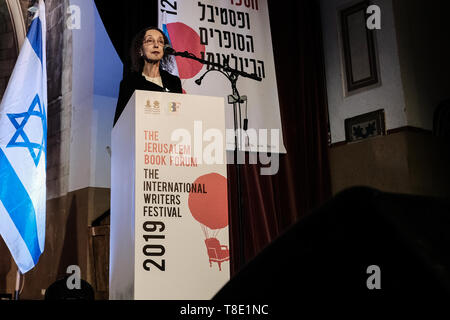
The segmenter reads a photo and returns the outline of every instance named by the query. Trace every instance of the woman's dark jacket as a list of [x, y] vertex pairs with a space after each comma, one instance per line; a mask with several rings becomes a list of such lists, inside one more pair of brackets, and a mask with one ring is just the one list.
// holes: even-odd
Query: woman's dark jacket
[[182, 93], [182, 89], [181, 82], [180, 78], [171, 74], [164, 70], [160, 69], [160, 73], [162, 81], [164, 87], [163, 88], [149, 81], [147, 81], [143, 75], [135, 72], [132, 73], [121, 81], [119, 94], [114, 120], [114, 126], [125, 108], [134, 91], [137, 90], [158, 91], [161, 92]]

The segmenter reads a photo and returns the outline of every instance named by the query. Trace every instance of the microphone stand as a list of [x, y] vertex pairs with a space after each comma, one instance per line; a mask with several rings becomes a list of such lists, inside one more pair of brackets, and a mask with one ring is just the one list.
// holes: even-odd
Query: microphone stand
[[[242, 142], [241, 135], [241, 110], [240, 105], [243, 101], [237, 88], [237, 81], [240, 76], [252, 79], [256, 81], [260, 81], [263, 79], [254, 74], [249, 74], [245, 72], [234, 69], [229, 66], [229, 59], [225, 60], [223, 65], [218, 63], [207, 61], [196, 56], [186, 51], [182, 52], [177, 52], [170, 48], [167, 53], [175, 56], [179, 56], [200, 62], [205, 65], [214, 67], [205, 72], [202, 76], [195, 81], [196, 85], [201, 85], [201, 82], [208, 72], [215, 71], [220, 72], [231, 82], [232, 94], [228, 96], [228, 103], [233, 104], [234, 124], [235, 133], [238, 132], [235, 136], [234, 157], [234, 164], [236, 165], [237, 185], [237, 203], [238, 215], [239, 253], [240, 267], [242, 268], [245, 262], [243, 228], [244, 222], [244, 210], [242, 202], [242, 191], [240, 167], [238, 163], [238, 143]], [[237, 109], [239, 106], [239, 119], [237, 113]]]

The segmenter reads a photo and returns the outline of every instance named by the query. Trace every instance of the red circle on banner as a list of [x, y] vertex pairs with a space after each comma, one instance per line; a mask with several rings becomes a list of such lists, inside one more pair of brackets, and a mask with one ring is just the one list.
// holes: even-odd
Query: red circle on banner
[[[173, 49], [183, 52], [186, 51], [195, 55], [196, 57], [201, 58], [201, 52], [205, 52], [205, 46], [200, 43], [200, 36], [190, 27], [183, 23], [177, 22], [167, 24], [167, 28]], [[203, 65], [196, 61], [176, 56], [176, 61], [180, 79], [190, 79], [197, 75], [203, 67]]]
[[221, 175], [216, 173], [211, 173], [198, 177], [194, 183], [204, 185], [207, 193], [190, 193], [188, 203], [191, 214], [197, 221], [213, 230], [228, 227], [228, 210], [227, 187], [227, 179]]

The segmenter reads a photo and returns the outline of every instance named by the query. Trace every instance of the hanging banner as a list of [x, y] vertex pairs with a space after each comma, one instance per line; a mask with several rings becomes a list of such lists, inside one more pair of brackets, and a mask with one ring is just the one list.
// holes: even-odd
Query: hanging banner
[[[246, 96], [248, 100], [236, 109], [238, 128], [243, 128], [244, 119], [248, 119], [248, 129], [238, 144], [240, 150], [279, 153], [287, 153], [283, 143], [281, 121], [272, 45], [267, 0], [220, 0], [216, 1], [198, 0], [159, 0], [159, 26], [167, 35], [174, 50], [182, 52], [187, 51], [207, 61], [222, 64], [227, 61], [230, 67], [260, 77], [261, 81], [240, 77], [237, 83], [237, 87], [241, 96]], [[188, 94], [193, 94], [224, 97], [228, 102], [228, 95], [232, 94], [231, 84], [225, 76], [216, 71], [209, 72], [202, 80], [199, 86], [195, 81], [211, 68], [196, 61], [181, 57], [175, 57], [175, 70], [170, 71], [180, 76], [184, 91]], [[235, 124], [232, 104], [226, 104], [227, 150], [234, 150], [234, 134]]]

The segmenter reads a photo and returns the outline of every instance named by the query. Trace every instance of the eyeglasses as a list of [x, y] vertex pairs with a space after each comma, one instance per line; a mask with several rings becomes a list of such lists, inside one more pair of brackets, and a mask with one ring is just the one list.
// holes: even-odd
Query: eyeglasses
[[159, 45], [164, 46], [164, 41], [163, 39], [159, 39], [156, 41], [153, 38], [148, 38], [143, 41], [143, 45], [147, 46], [149, 45], [153, 45], [157, 42]]

